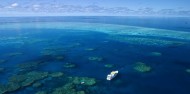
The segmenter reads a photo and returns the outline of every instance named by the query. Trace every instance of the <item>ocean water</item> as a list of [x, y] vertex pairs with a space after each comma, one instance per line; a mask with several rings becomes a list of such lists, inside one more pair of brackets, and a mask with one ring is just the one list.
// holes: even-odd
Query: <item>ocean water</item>
[[[15, 18], [5, 17], [0, 19], [0, 94], [80, 94], [190, 94], [190, 18], [181, 18], [142, 17], [13, 17]], [[106, 77], [110, 72], [118, 69], [119, 73], [112, 81], [107, 81]]]

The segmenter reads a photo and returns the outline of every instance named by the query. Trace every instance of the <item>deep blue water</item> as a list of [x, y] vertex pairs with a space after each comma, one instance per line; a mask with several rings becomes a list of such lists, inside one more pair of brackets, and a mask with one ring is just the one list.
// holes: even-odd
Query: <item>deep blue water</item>
[[[90, 77], [98, 79], [95, 85], [88, 87], [82, 87], [82, 90], [90, 94], [190, 94], [190, 73], [186, 72], [186, 69], [190, 69], [190, 47], [189, 40], [169, 39], [173, 41], [184, 41], [188, 44], [183, 45], [165, 46], [156, 46], [132, 44], [127, 42], [118, 41], [110, 38], [110, 35], [102, 32], [90, 31], [86, 31], [67, 29], [24, 29], [20, 28], [18, 33], [11, 29], [0, 29], [0, 38], [12, 38], [16, 37], [16, 39], [7, 39], [6, 41], [0, 42], [2, 44], [7, 41], [8, 43], [0, 46], [0, 60], [5, 60], [6, 62], [0, 64], [0, 68], [4, 68], [4, 71], [0, 72], [0, 84], [7, 84], [10, 76], [17, 74], [23, 74], [32, 71], [42, 71], [51, 73], [54, 72], [62, 72], [69, 76]], [[30, 22], [30, 23], [59, 21], [74, 22], [84, 22], [118, 24], [146, 27], [157, 28], [190, 32], [189, 18], [154, 18], [116, 17], [49, 17], [33, 18], [0, 18], [1, 24], [17, 22], [16, 23]], [[24, 87], [12, 92], [12, 94], [33, 94], [39, 91], [49, 90], [48, 94], [57, 87], [64, 85], [64, 75], [63, 78], [55, 79], [44, 82], [42, 87], [34, 88], [31, 86]], [[152, 67], [152, 71], [143, 73], [134, 70], [135, 62], [142, 62]], [[25, 71], [19, 71], [19, 64], [31, 62], [40, 61], [42, 62], [35, 67]], [[112, 81], [107, 81], [105, 76], [113, 70], [119, 70], [119, 75]], [[53, 48], [54, 54], [47, 55], [43, 55], [44, 48]], [[64, 68], [63, 65], [68, 62], [76, 64], [76, 68]], [[103, 61], [91, 61], [87, 59], [92, 56], [102, 57]], [[6, 54], [17, 52], [21, 53], [24, 55], [7, 56]], [[105, 64], [114, 64], [116, 67], [106, 69]], [[117, 37], [141, 37], [139, 36], [114, 35]], [[64, 57], [64, 60], [54, 60], [57, 55]], [[150, 55], [151, 52], [157, 52], [161, 53], [161, 56]], [[91, 48], [95, 49], [91, 51], [85, 50]], [[147, 38], [151, 38], [153, 37], [143, 36]], [[155, 38], [164, 39], [161, 37], [157, 37]], [[45, 80], [41, 80], [42, 83]]]

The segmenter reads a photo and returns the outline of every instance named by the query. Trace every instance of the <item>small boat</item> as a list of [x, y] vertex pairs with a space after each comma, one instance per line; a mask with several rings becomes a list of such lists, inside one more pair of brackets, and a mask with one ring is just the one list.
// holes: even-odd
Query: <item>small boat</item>
[[118, 72], [119, 71], [112, 71], [111, 73], [107, 75], [107, 80], [111, 80], [115, 77], [117, 76]]

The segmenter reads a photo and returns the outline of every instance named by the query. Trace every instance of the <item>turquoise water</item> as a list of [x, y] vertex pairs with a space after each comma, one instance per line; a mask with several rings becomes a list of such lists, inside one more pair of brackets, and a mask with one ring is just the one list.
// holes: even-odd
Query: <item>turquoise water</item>
[[[64, 17], [50, 17], [50, 19], [32, 17], [30, 18], [1, 18], [0, 31], [0, 79], [0, 94], [26, 94], [24, 93], [33, 94], [111, 94], [185, 94], [189, 94], [190, 80], [190, 34], [188, 25], [189, 21], [184, 18], [182, 20], [178, 19], [178, 21], [167, 18], [167, 20], [160, 18], [155, 22], [156, 18], [153, 19], [143, 18], [132, 21], [136, 17], [130, 18], [115, 17], [103, 20], [103, 17], [75, 17], [68, 19]], [[118, 76], [111, 81], [106, 81], [106, 77], [112, 70], [119, 70]], [[163, 26], [163, 22], [169, 20], [176, 21], [177, 24], [168, 24], [168, 29], [165, 22]], [[142, 24], [142, 22], [147, 19], [150, 22]], [[154, 25], [150, 25], [152, 19], [152, 21], [154, 20]], [[80, 82], [86, 82], [83, 84]]]

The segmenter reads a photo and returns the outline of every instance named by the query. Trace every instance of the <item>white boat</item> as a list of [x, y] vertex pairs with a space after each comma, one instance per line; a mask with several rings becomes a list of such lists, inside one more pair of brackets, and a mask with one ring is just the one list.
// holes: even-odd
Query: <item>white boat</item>
[[118, 72], [119, 71], [112, 71], [111, 73], [107, 75], [107, 80], [111, 80], [115, 77], [117, 76]]

